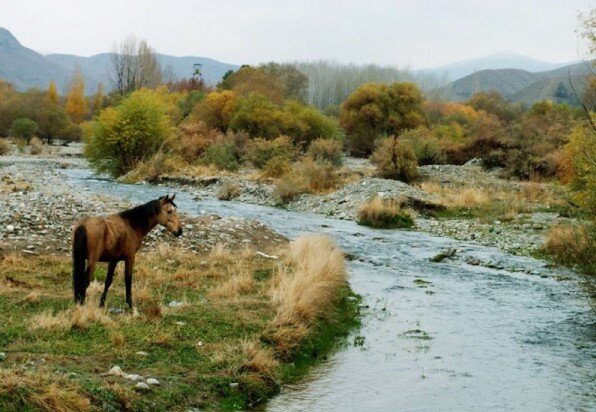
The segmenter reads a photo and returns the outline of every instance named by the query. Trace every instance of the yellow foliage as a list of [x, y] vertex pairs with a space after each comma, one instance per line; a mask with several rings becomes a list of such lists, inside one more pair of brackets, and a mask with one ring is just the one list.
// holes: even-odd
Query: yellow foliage
[[52, 81], [54, 80], [50, 81], [48, 89], [48, 98], [54, 103], [58, 103], [58, 94], [56, 85], [54, 81]]
[[84, 92], [85, 88], [85, 84], [81, 71], [76, 69], [70, 89], [67, 96], [66, 106], [66, 110], [72, 121], [78, 124], [82, 122], [87, 112], [87, 105]]

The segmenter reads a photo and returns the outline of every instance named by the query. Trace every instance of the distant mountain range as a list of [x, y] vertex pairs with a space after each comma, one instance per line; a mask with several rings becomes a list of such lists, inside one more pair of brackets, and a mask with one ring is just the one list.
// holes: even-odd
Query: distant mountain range
[[582, 62], [560, 67], [556, 69], [532, 73], [526, 70], [514, 69], [498, 69], [482, 70], [454, 81], [438, 90], [439, 94], [448, 100], [459, 101], [469, 100], [474, 93], [481, 92], [497, 91], [508, 101], [530, 104], [539, 100], [551, 100], [561, 103], [577, 104], [576, 92], [580, 97], [584, 90], [587, 78], [591, 73], [591, 62]]
[[531, 72], [538, 72], [552, 70], [569, 65], [571, 62], [555, 64], [538, 60], [525, 56], [510, 52], [504, 52], [489, 55], [479, 58], [466, 60], [438, 67], [415, 70], [419, 73], [426, 73], [442, 75], [446, 75], [449, 81], [454, 81], [480, 71], [491, 69], [519, 69]]
[[[481, 91], [498, 91], [505, 98], [511, 101], [531, 103], [543, 99], [549, 99], [560, 102], [576, 103], [575, 95], [570, 85], [570, 80], [578, 93], [584, 90], [586, 76], [590, 71], [589, 63], [553, 64], [512, 53], [501, 53], [429, 69], [417, 70], [415, 73], [445, 75], [454, 81], [434, 91], [449, 100], [462, 101], [467, 100], [475, 93]], [[107, 90], [111, 89], [110, 67], [112, 53], [103, 53], [88, 57], [65, 54], [51, 54], [43, 55], [21, 45], [15, 37], [6, 29], [0, 27], [0, 77], [7, 80], [21, 91], [31, 87], [46, 88], [51, 80], [55, 81], [61, 93], [65, 93], [76, 64], [79, 65], [86, 81], [86, 92], [90, 94], [96, 91], [98, 83], [102, 82]], [[175, 78], [191, 77], [194, 63], [201, 63], [206, 84], [215, 85], [228, 70], [235, 70], [240, 66], [224, 63], [204, 57], [192, 56], [180, 57], [158, 54], [158, 58], [164, 71], [170, 71]]]
[[[23, 90], [33, 87], [46, 88], [51, 80], [55, 81], [60, 92], [64, 94], [77, 63], [80, 67], [86, 82], [86, 90], [88, 94], [94, 93], [99, 82], [103, 83], [107, 90], [111, 89], [110, 66], [112, 53], [103, 53], [88, 57], [65, 54], [53, 54], [43, 55], [31, 49], [22, 46], [14, 36], [6, 29], [0, 27], [0, 78], [10, 81], [18, 90]], [[228, 70], [236, 70], [239, 66], [225, 63], [204, 57], [194, 56], [179, 57], [159, 54], [157, 56], [163, 70], [170, 70], [174, 78], [189, 78], [193, 72], [193, 65], [197, 63], [202, 64], [202, 71], [205, 82], [209, 85], [215, 85]]]

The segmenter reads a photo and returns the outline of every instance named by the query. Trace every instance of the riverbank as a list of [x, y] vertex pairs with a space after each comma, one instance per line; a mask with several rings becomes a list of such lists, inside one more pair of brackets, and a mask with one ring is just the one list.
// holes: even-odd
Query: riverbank
[[[293, 242], [256, 220], [239, 217], [221, 217], [211, 214], [181, 215], [186, 230], [180, 239], [162, 231], [153, 231], [140, 251], [133, 279], [133, 297], [138, 308], [134, 314], [125, 310], [121, 272], [119, 268], [104, 311], [96, 307], [105, 274], [104, 264], [98, 268], [87, 306], [75, 309], [72, 303], [69, 249], [70, 229], [76, 220], [88, 214], [104, 215], [132, 206], [126, 199], [94, 193], [72, 186], [60, 171], [86, 167], [82, 158], [58, 156], [38, 157], [0, 157], [0, 196], [3, 205], [0, 215], [0, 311], [8, 316], [0, 335], [0, 409], [85, 410], [131, 410], [246, 409], [276, 394], [282, 385], [309, 371], [302, 358], [307, 354], [311, 365], [327, 355], [358, 322], [358, 300], [347, 285], [343, 256], [334, 244], [322, 236]], [[298, 255], [314, 263], [309, 266], [295, 260]], [[308, 279], [308, 285], [291, 280], [295, 277]], [[300, 299], [302, 293], [314, 301]], [[323, 272], [318, 267], [334, 268]]]

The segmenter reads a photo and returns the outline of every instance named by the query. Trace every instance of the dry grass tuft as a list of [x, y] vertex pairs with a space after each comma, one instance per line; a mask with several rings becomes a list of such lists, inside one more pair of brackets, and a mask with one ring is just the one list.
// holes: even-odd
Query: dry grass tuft
[[559, 225], [551, 227], [546, 237], [544, 248], [546, 252], [552, 255], [555, 260], [561, 263], [571, 265], [581, 262], [587, 267], [591, 265], [596, 266], [596, 236], [590, 236], [587, 226], [575, 225], [563, 226]]
[[90, 400], [83, 394], [80, 388], [64, 378], [42, 370], [31, 372], [20, 370], [12, 369], [8, 370], [0, 370], [0, 398], [8, 401], [14, 410], [28, 410], [32, 409], [56, 412], [77, 412], [90, 410], [91, 406]]
[[30, 304], [37, 303], [40, 301], [40, 293], [36, 291], [33, 291], [29, 293], [23, 298], [23, 301]]
[[271, 350], [263, 347], [261, 345], [258, 341], [249, 341], [247, 340], [242, 342], [241, 346], [243, 355], [245, 359], [243, 366], [243, 368], [267, 377], [273, 377], [278, 366], [279, 362], [275, 359], [274, 354]]
[[122, 347], [126, 342], [125, 336], [120, 331], [113, 329], [115, 330], [111, 330], [109, 335], [110, 339], [110, 340], [114, 346], [118, 347]]
[[343, 253], [328, 236], [321, 235], [311, 235], [301, 237], [290, 243], [287, 262], [292, 268], [291, 272], [287, 267], [281, 267], [274, 280], [275, 286], [272, 296], [273, 300], [279, 307], [273, 324], [281, 325], [288, 324], [292, 325], [301, 324], [308, 325], [312, 323], [316, 317], [322, 315], [333, 303], [338, 290], [346, 281], [346, 271]]
[[212, 291], [208, 292], [211, 299], [230, 299], [251, 293], [254, 289], [254, 280], [251, 274], [245, 273], [240, 273], [234, 275], [224, 282], [215, 287]]
[[8, 155], [11, 151], [11, 146], [7, 139], [0, 138], [0, 156], [3, 155]]
[[414, 225], [413, 219], [409, 212], [401, 208], [401, 201], [397, 199], [383, 199], [377, 196], [367, 203], [361, 206], [358, 210], [358, 224], [372, 227], [385, 229], [392, 228], [408, 228]]
[[63, 331], [68, 330], [71, 326], [69, 315], [66, 311], [55, 314], [50, 310], [46, 310], [31, 317], [29, 321], [29, 329], [33, 331], [37, 330], [56, 331]]
[[242, 192], [241, 188], [238, 184], [231, 182], [225, 182], [220, 188], [218, 192], [217, 196], [219, 200], [231, 200], [240, 196]]

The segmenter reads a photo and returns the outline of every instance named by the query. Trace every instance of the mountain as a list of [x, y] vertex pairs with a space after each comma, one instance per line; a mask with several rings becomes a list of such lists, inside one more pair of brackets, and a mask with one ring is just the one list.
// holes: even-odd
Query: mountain
[[55, 80], [58, 84], [66, 82], [70, 74], [61, 66], [47, 59], [42, 55], [21, 45], [15, 37], [6, 29], [0, 27], [0, 77], [9, 81], [18, 89], [26, 89], [33, 86], [46, 87], [51, 80]]
[[489, 69], [518, 69], [530, 72], [538, 72], [551, 70], [568, 65], [570, 63], [564, 63], [558, 64], [541, 61], [525, 56], [509, 52], [505, 52], [490, 55], [479, 58], [467, 60], [433, 68], [417, 70], [417, 72], [441, 75], [446, 75], [451, 80], [456, 80], [477, 72]]
[[[65, 54], [54, 54], [44, 55], [22, 46], [14, 36], [6, 29], [0, 27], [0, 77], [10, 82], [19, 90], [24, 90], [31, 87], [46, 88], [51, 80], [55, 81], [59, 90], [64, 93], [68, 87], [68, 83], [76, 65], [80, 67], [86, 82], [86, 93], [90, 94], [96, 91], [98, 83], [102, 82], [108, 91], [111, 87], [110, 70], [111, 59], [112, 53], [103, 53], [88, 57]], [[175, 79], [191, 77], [193, 70], [193, 64], [198, 63], [202, 65], [203, 77], [207, 85], [215, 85], [228, 70], [236, 70], [239, 66], [225, 63], [205, 57], [191, 56], [180, 57], [158, 54], [157, 58], [164, 70], [170, 71]]]
[[507, 100], [514, 102], [531, 104], [536, 101], [548, 99], [553, 101], [576, 104], [577, 102], [573, 89], [579, 94], [583, 93], [587, 76], [591, 74], [591, 64], [582, 62], [569, 65], [552, 70], [533, 73], [525, 70], [511, 69], [484, 70], [474, 73], [452, 82], [437, 92], [448, 100], [459, 101], [465, 101], [477, 92], [497, 91]]

